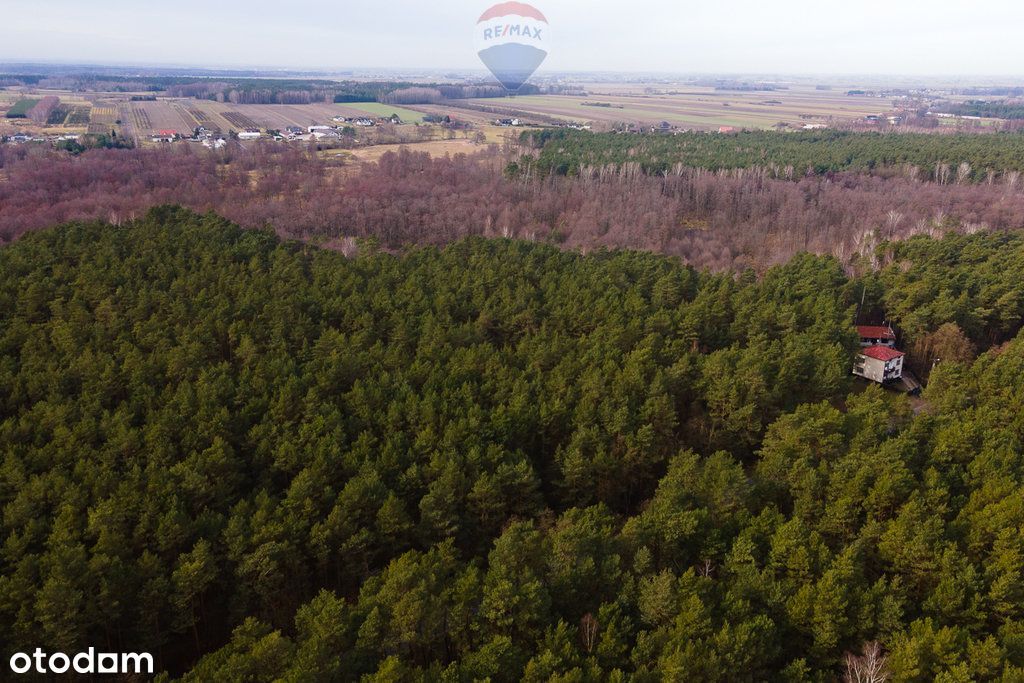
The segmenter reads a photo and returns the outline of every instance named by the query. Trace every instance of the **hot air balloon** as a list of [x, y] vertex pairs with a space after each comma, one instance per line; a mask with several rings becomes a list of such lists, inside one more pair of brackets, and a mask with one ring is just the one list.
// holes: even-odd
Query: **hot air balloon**
[[511, 92], [518, 91], [546, 59], [550, 42], [550, 35], [547, 20], [540, 11], [528, 4], [513, 1], [500, 3], [485, 11], [478, 21], [476, 28], [476, 43], [480, 59], [504, 87]]

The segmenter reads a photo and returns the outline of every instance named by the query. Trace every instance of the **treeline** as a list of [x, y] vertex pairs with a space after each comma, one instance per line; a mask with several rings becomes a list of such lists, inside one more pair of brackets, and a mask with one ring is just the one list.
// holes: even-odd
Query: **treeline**
[[0, 73], [0, 87], [17, 86], [33, 86], [37, 84], [46, 77], [42, 75], [20, 74], [14, 74]]
[[233, 80], [215, 79], [193, 80], [168, 84], [165, 92], [170, 97], [190, 97], [196, 99], [206, 99], [237, 104], [307, 104], [317, 102], [331, 102], [342, 84], [330, 80], [286, 79], [273, 79], [259, 78]]
[[0, 184], [0, 241], [9, 241], [29, 230], [71, 220], [99, 218], [117, 223], [140, 217], [154, 204], [179, 203], [199, 211], [214, 210], [249, 228], [270, 226], [286, 237], [337, 242], [355, 238], [373, 238], [390, 251], [417, 244], [443, 245], [467, 236], [512, 237], [579, 249], [630, 248], [677, 256], [700, 268], [740, 271], [752, 266], [759, 273], [804, 251], [832, 255], [853, 271], [882, 268], [886, 261], [875, 252], [881, 243], [922, 235], [1017, 230], [1024, 224], [1024, 186], [1009, 182], [941, 186], [905, 178], [846, 173], [783, 180], [763, 169], [710, 172], [690, 169], [665, 177], [652, 177], [623, 168], [588, 171], [580, 176], [539, 176], [525, 167], [513, 174], [501, 173], [502, 156], [482, 148], [479, 155], [432, 158], [414, 152], [388, 153], [378, 162], [338, 173], [335, 164], [309, 150], [288, 146], [231, 147], [216, 154], [182, 146], [128, 151], [83, 150], [73, 144], [77, 157], [21, 147], [0, 146], [0, 168], [8, 180]]
[[480, 97], [503, 97], [506, 93], [502, 87], [486, 85], [421, 84], [391, 81], [359, 81], [343, 82], [322, 80], [260, 79], [227, 80], [222, 79], [191, 81], [166, 85], [166, 94], [175, 97], [187, 97], [245, 104], [302, 104], [314, 102], [354, 103], [365, 102], [380, 102], [392, 104], [418, 104], [442, 102], [447, 99], [458, 99]]
[[[438, 85], [428, 86], [402, 87], [378, 97], [379, 101], [392, 104], [437, 104], [453, 99], [484, 98], [502, 98], [508, 95], [507, 89], [499, 85]], [[536, 94], [541, 92], [538, 87], [528, 84], [522, 87], [517, 93], [519, 95]]]
[[1024, 120], [1024, 103], [1017, 101], [1002, 101], [998, 102], [978, 101], [969, 101], [962, 103], [949, 103], [936, 108], [934, 110], [961, 116], [976, 116], [986, 118], [995, 118], [1011, 120]]
[[[854, 310], [862, 292], [833, 259], [805, 255], [760, 277], [703, 274], [665, 257], [631, 252], [574, 253], [522, 242], [474, 239], [391, 257], [365, 245], [354, 260], [178, 209], [162, 208], [129, 225], [77, 224], [34, 233], [0, 250], [0, 636], [5, 654], [40, 646], [72, 653], [90, 645], [154, 653], [161, 669], [186, 680], [469, 681], [829, 680], [874, 658], [898, 680], [992, 680], [1022, 676], [1024, 469], [1019, 443], [1024, 341], [1012, 343], [970, 365], [945, 363], [935, 373], [923, 414], [876, 389], [849, 394]], [[1006, 246], [979, 235], [956, 243], [915, 240], [903, 266], [907, 283], [915, 283], [954, 249], [972, 254], [949, 274], [960, 278]]]
[[828, 130], [792, 132], [748, 131], [732, 134], [689, 132], [671, 135], [596, 134], [566, 130], [523, 132], [523, 142], [540, 150], [535, 163], [539, 173], [576, 176], [589, 167], [631, 166], [646, 174], [670, 174], [686, 167], [720, 170], [747, 168], [769, 168], [777, 176], [790, 178], [848, 171], [889, 174], [897, 173], [944, 184], [985, 181], [1012, 174], [1015, 179], [1024, 168], [1024, 133], [969, 134], [887, 133]]

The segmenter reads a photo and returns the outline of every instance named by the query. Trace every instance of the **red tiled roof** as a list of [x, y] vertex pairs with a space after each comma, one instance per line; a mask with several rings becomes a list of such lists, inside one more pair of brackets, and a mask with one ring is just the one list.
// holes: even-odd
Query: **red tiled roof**
[[893, 331], [888, 326], [858, 326], [857, 328], [859, 336], [866, 339], [895, 339], [896, 337]]
[[862, 355], [885, 362], [888, 362], [905, 356], [904, 352], [900, 352], [884, 346], [874, 346], [861, 350]]

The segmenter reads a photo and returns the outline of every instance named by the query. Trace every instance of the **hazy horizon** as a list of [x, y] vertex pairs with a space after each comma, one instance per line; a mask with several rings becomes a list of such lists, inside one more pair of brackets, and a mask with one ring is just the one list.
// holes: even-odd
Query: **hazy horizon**
[[[532, 3], [548, 17], [554, 46], [538, 74], [557, 72], [603, 72], [681, 74], [748, 74], [920, 76], [1016, 78], [1024, 71], [1024, 45], [1015, 33], [1024, 23], [1024, 5], [996, 0], [982, 13], [963, 4], [937, 9], [921, 0], [896, 4], [866, 0], [853, 7], [808, 9], [806, 4], [791, 2], [770, 5], [752, 0], [728, 0], [715, 4], [680, 5], [666, 0], [634, 0], [625, 11], [605, 0], [538, 0]], [[371, 69], [480, 70], [471, 34], [480, 13], [494, 2], [440, 0], [429, 7], [403, 0], [387, 4], [353, 4], [340, 7], [322, 0], [312, 0], [298, 13], [263, 0], [231, 1], [212, 7], [194, 0], [178, 0], [173, 10], [121, 0], [98, 0], [86, 6], [66, 0], [42, 0], [30, 10], [10, 15], [0, 27], [0, 60], [12, 62], [77, 63], [198, 67], [331, 70]]]

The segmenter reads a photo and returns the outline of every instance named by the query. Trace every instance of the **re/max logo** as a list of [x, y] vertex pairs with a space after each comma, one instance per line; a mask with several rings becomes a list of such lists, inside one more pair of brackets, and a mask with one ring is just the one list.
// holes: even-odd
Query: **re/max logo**
[[507, 24], [506, 25], [488, 28], [484, 29], [484, 39], [489, 40], [507, 37], [525, 37], [537, 40], [542, 40], [542, 29], [528, 26], [527, 25]]

